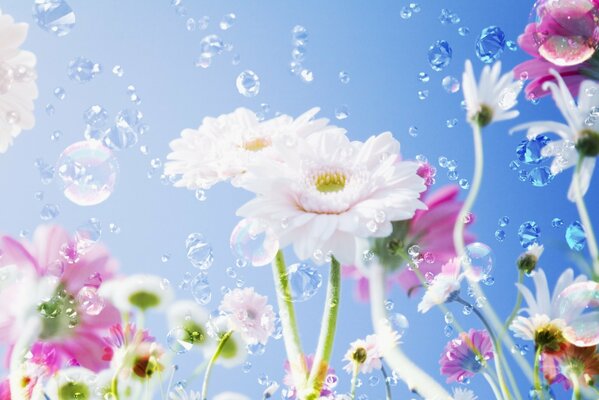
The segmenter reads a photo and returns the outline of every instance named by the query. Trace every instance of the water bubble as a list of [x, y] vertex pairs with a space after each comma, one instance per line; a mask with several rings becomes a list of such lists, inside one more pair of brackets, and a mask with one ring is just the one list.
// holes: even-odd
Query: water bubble
[[514, 160], [510, 162], [508, 166], [510, 170], [515, 171], [517, 171], [520, 166], [520, 164], [516, 161]]
[[71, 145], [62, 152], [57, 163], [56, 169], [60, 178], [65, 196], [75, 204], [85, 206], [100, 204], [108, 198], [114, 190], [118, 171], [118, 163], [110, 150], [97, 141], [81, 141]]
[[234, 254], [241, 259], [243, 259], [255, 266], [264, 266], [271, 262], [274, 258], [279, 248], [278, 241], [270, 231], [251, 221], [243, 218], [236, 226], [233, 230], [230, 237], [230, 247]]
[[520, 181], [525, 182], [528, 180], [528, 171], [527, 171], [523, 169], [519, 171], [518, 172], [518, 177]]
[[552, 226], [552, 227], [557, 228], [561, 227], [564, 225], [564, 221], [562, 219], [555, 217], [557, 218], [553, 218], [551, 222]]
[[446, 92], [449, 93], [454, 93], [458, 92], [460, 88], [460, 84], [458, 80], [455, 77], [451, 76], [445, 76], [442, 81], [442, 85]]
[[56, 87], [53, 92], [56, 98], [62, 101], [63, 100], [66, 98], [66, 93], [65, 89], [61, 87]]
[[232, 13], [231, 13], [224, 15], [219, 24], [220, 29], [223, 30], [227, 30], [229, 29], [235, 24], [236, 20], [236, 14]]
[[443, 331], [445, 336], [447, 337], [451, 337], [453, 334], [454, 329], [451, 325], [447, 324], [445, 326]]
[[418, 135], [418, 127], [414, 126], [410, 126], [408, 129], [408, 134], [413, 137], [419, 136]]
[[532, 185], [536, 187], [543, 187], [549, 184], [553, 180], [554, 176], [551, 172], [550, 168], [546, 166], [542, 166], [540, 167], [536, 167], [531, 170], [528, 174], [528, 178]]
[[541, 231], [538, 225], [535, 221], [526, 221], [520, 225], [518, 232], [520, 243], [523, 248], [527, 248], [533, 244], [538, 244]]
[[480, 242], [475, 242], [466, 246], [464, 258], [462, 264], [466, 275], [469, 280], [475, 281], [479, 281], [491, 273], [494, 267], [494, 255], [491, 248], [485, 244]]
[[518, 46], [517, 43], [511, 40], [507, 40], [509, 41], [506, 41], [506, 46], [509, 50], [514, 52], [518, 50]]
[[454, 128], [458, 123], [458, 119], [456, 118], [452, 118], [454, 119], [450, 119], [446, 120], [446, 127], [452, 129], [450, 128]]
[[114, 234], [119, 234], [121, 230], [121, 229], [118, 225], [114, 223], [110, 223], [109, 226], [109, 231]]
[[44, 30], [52, 33], [59, 37], [67, 35], [74, 27], [76, 22], [75, 13], [65, 0], [35, 0], [33, 8], [33, 17], [38, 26]]
[[339, 81], [343, 84], [345, 84], [349, 83], [350, 79], [350, 76], [348, 72], [346, 71], [340, 71], [338, 75], [338, 77]]
[[221, 54], [224, 50], [225, 45], [221, 38], [217, 35], [212, 34], [204, 37], [200, 42], [200, 55], [210, 58], [215, 56]]
[[112, 73], [119, 78], [124, 76], [124, 71], [123, 67], [119, 65], [115, 65], [112, 69]]
[[420, 100], [424, 100], [428, 98], [429, 94], [429, 90], [425, 90], [427, 89], [423, 90], [419, 90], [417, 93], [418, 97]]
[[427, 73], [423, 72], [420, 72], [418, 75], [418, 80], [424, 83], [429, 82], [430, 78], [430, 77]]
[[452, 58], [452, 49], [448, 42], [444, 40], [440, 40], [431, 45], [428, 51], [428, 57], [429, 63], [432, 69], [436, 71], [440, 71], [449, 65]]
[[76, 297], [81, 309], [88, 315], [95, 316], [100, 314], [104, 308], [105, 303], [103, 297], [98, 294], [97, 288], [90, 286], [85, 286], [80, 289]]
[[[15, 111], [8, 111], [6, 114], [6, 119], [8, 123], [12, 125], [17, 124], [20, 120], [20, 114]], [[49, 116], [53, 116], [55, 113], [55, 107], [51, 104], [47, 104], [45, 107], [46, 114]]]
[[403, 6], [400, 11], [400, 17], [403, 19], [408, 19], [412, 17], [412, 10], [407, 6]]
[[336, 119], [341, 120], [343, 120], [349, 117], [349, 109], [347, 105], [341, 105], [335, 108], [335, 115]]
[[318, 291], [322, 284], [322, 275], [316, 268], [304, 263], [295, 263], [288, 267], [287, 275], [290, 288], [291, 300], [294, 302], [303, 302], [308, 300], [314, 296]]
[[518, 157], [518, 160], [527, 164], [538, 164], [543, 158], [542, 153], [542, 149], [551, 141], [550, 138], [544, 135], [540, 135], [535, 138], [531, 140], [526, 140], [521, 142], [516, 149], [516, 153]]
[[101, 237], [102, 231], [102, 227], [101, 222], [95, 218], [91, 218], [83, 224], [78, 227], [75, 233], [75, 237], [78, 251], [83, 254], [97, 243], [98, 243]]
[[468, 35], [470, 32], [470, 28], [464, 26], [459, 28], [458, 29], [458, 34], [463, 37]]
[[292, 32], [292, 42], [294, 45], [301, 44], [305, 44], [307, 41], [308, 37], [308, 33], [305, 27], [304, 27], [300, 25], [297, 25], [293, 27]]
[[452, 324], [454, 321], [454, 315], [450, 312], [449, 311], [444, 314], [444, 320], [446, 324]]
[[85, 83], [90, 81], [98, 74], [102, 71], [101, 65], [94, 62], [86, 58], [82, 57], [77, 57], [71, 61], [68, 66], [67, 73], [68, 77], [72, 80], [81, 83]]
[[254, 97], [259, 93], [260, 89], [260, 80], [258, 76], [254, 72], [250, 70], [245, 70], [239, 74], [236, 80], [236, 86], [239, 93], [246, 97]]
[[209, 243], [206, 242], [202, 234], [198, 233], [191, 233], [186, 240], [187, 258], [195, 268], [203, 270], [209, 269], [213, 261], [213, 257], [212, 248]]
[[175, 327], [168, 332], [167, 337], [167, 345], [170, 350], [177, 354], [181, 354], [185, 353], [189, 351], [193, 348], [193, 341], [191, 333], [187, 330], [182, 327]]
[[302, 81], [306, 83], [310, 83], [314, 80], [314, 76], [312, 71], [308, 69], [305, 68], [301, 70], [299, 74]]
[[467, 316], [467, 315], [471, 315], [473, 311], [473, 307], [470, 305], [464, 305], [462, 309], [462, 313]]
[[53, 219], [57, 217], [60, 213], [60, 209], [58, 205], [54, 204], [45, 204], [40, 212], [40, 218], [44, 221], [48, 221]]
[[581, 251], [585, 247], [586, 243], [586, 236], [583, 227], [579, 221], [574, 221], [567, 227], [565, 235], [566, 240], [570, 249], [577, 251]]
[[470, 188], [470, 184], [468, 180], [464, 178], [463, 178], [458, 181], [460, 187], [465, 190]]
[[499, 229], [495, 231], [495, 237], [499, 242], [503, 242], [507, 236], [505, 231], [501, 229]]
[[205, 305], [211, 302], [212, 296], [212, 291], [206, 275], [202, 273], [200, 273], [193, 279], [190, 286], [190, 290], [192, 295], [197, 303], [201, 305]]
[[387, 318], [391, 328], [396, 331], [399, 337], [403, 337], [406, 331], [409, 327], [409, 322], [406, 316], [400, 313], [393, 313]]
[[575, 345], [581, 347], [594, 346], [599, 343], [599, 309], [599, 283], [592, 281], [585, 281], [571, 284], [560, 293], [557, 297], [557, 304], [556, 308], [567, 320], [568, 328], [562, 332], [567, 341]]
[[53, 131], [50, 137], [51, 140], [54, 141], [58, 141], [62, 135], [62, 132], [60, 130], [56, 130], [54, 131]]
[[54, 178], [55, 172], [55, 167], [47, 163], [43, 159], [39, 158], [35, 161], [34, 165], [38, 170], [42, 184], [46, 185], [52, 182]]
[[506, 40], [504, 32], [498, 26], [490, 26], [483, 29], [476, 42], [476, 56], [483, 62], [489, 64], [497, 60], [501, 56], [506, 44]]

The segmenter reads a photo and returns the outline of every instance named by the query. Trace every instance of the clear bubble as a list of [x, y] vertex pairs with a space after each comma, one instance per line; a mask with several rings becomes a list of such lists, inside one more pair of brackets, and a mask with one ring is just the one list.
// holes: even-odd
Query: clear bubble
[[543, 158], [542, 154], [542, 150], [551, 140], [548, 136], [540, 135], [535, 138], [531, 140], [526, 140], [521, 142], [516, 149], [516, 153], [518, 157], [518, 160], [527, 164], [539, 164]]
[[455, 93], [459, 91], [460, 89], [460, 82], [455, 77], [451, 76], [445, 76], [442, 81], [442, 85], [446, 92], [449, 93]]
[[33, 18], [39, 27], [46, 31], [54, 34], [59, 37], [67, 35], [75, 27], [76, 19], [75, 14], [67, 2], [63, 0], [35, 0], [33, 8]]
[[347, 105], [341, 105], [335, 108], [335, 118], [338, 120], [343, 120], [349, 117], [350, 113], [349, 114], [349, 109]]
[[554, 176], [551, 172], [550, 168], [546, 166], [539, 166], [541, 167], [536, 167], [529, 171], [528, 175], [528, 179], [534, 187], [542, 187], [546, 186], [553, 181]]
[[170, 350], [177, 354], [181, 354], [185, 353], [189, 351], [193, 348], [193, 343], [192, 336], [189, 331], [188, 331], [182, 327], [175, 327], [168, 332], [167, 337], [167, 345]]
[[564, 225], [564, 221], [560, 218], [556, 218], [558, 217], [554, 218], [553, 218], [551, 222], [552, 226], [552, 227], [557, 228], [561, 227]]
[[570, 342], [577, 346], [582, 347], [594, 346], [599, 344], [599, 283], [592, 281], [586, 281], [571, 284], [560, 293], [557, 297], [557, 308], [559, 311], [559, 315], [563, 315], [570, 329], [563, 330], [564, 337]]
[[44, 221], [48, 221], [54, 219], [59, 216], [60, 212], [60, 207], [56, 204], [45, 204], [42, 208], [40, 212], [40, 218]]
[[101, 222], [95, 218], [91, 218], [83, 224], [78, 227], [75, 233], [76, 242], [77, 246], [79, 252], [83, 254], [96, 244], [100, 240], [102, 232], [102, 227]]
[[316, 294], [322, 285], [322, 275], [316, 268], [304, 263], [296, 263], [289, 266], [287, 274], [290, 288], [291, 300], [294, 302], [303, 302], [308, 300]]
[[102, 69], [101, 65], [83, 57], [77, 57], [71, 61], [68, 66], [67, 73], [68, 77], [75, 82], [84, 83], [91, 81], [97, 74], [101, 73]]
[[538, 225], [535, 221], [526, 221], [520, 225], [518, 232], [518, 236], [520, 241], [521, 246], [526, 249], [533, 244], [539, 243], [539, 237], [541, 233], [540, 227]]
[[124, 71], [123, 67], [119, 65], [115, 65], [112, 69], [112, 73], [119, 78], [124, 76]]
[[230, 237], [230, 247], [234, 254], [238, 257], [245, 260], [255, 266], [264, 266], [271, 262], [274, 258], [279, 248], [279, 243], [275, 236], [267, 229], [254, 222], [244, 219], [239, 222], [233, 230]]
[[491, 273], [494, 267], [494, 255], [492, 249], [484, 243], [479, 242], [475, 242], [466, 246], [464, 258], [462, 264], [465, 273], [468, 279], [474, 281], [479, 281]]
[[211, 302], [212, 296], [212, 291], [206, 274], [200, 273], [191, 281], [190, 288], [191, 293], [197, 303], [201, 305], [205, 305]]
[[259, 93], [260, 89], [260, 80], [257, 74], [250, 70], [245, 70], [239, 74], [236, 80], [236, 86], [239, 93], [246, 97], [254, 97]]
[[206, 57], [210, 58], [220, 54], [224, 51], [224, 43], [220, 37], [216, 35], [212, 34], [204, 37], [200, 42], [200, 54]]
[[213, 255], [212, 248], [208, 242], [206, 242], [202, 234], [198, 233], [191, 233], [186, 240], [187, 257], [188, 259], [194, 267], [202, 270], [206, 270], [210, 268], [213, 262]]
[[56, 98], [62, 101], [63, 100], [66, 98], [66, 93], [65, 89], [61, 87], [56, 87], [53, 92]]
[[104, 308], [105, 304], [104, 299], [101, 295], [98, 294], [97, 288], [90, 286], [85, 286], [79, 290], [76, 298], [81, 310], [87, 315], [96, 316], [100, 314]]
[[505, 33], [497, 26], [490, 26], [483, 29], [476, 42], [476, 55], [481, 61], [488, 64], [492, 63], [498, 59], [504, 51], [506, 43]]
[[409, 322], [406, 316], [400, 313], [391, 313], [387, 319], [389, 323], [391, 328], [400, 336], [398, 337], [403, 337], [406, 331], [409, 327]]
[[451, 47], [448, 42], [444, 40], [440, 40], [431, 45], [428, 51], [428, 57], [429, 63], [432, 69], [436, 71], [440, 71], [447, 67], [451, 61], [453, 52]]
[[85, 206], [97, 205], [108, 199], [114, 190], [118, 171], [118, 163], [110, 150], [97, 141], [81, 141], [73, 144], [66, 148], [59, 157], [56, 168], [62, 184], [64, 194], [69, 200], [78, 205]]
[[235, 24], [236, 20], [236, 14], [232, 13], [231, 13], [224, 15], [219, 24], [220, 29], [223, 30], [227, 30], [229, 29]]
[[586, 237], [584, 229], [582, 225], [579, 221], [574, 221], [567, 227], [565, 235], [566, 240], [568, 245], [572, 250], [577, 251], [582, 251], [586, 244]]
[[418, 80], [424, 83], [429, 82], [430, 78], [430, 77], [427, 73], [423, 72], [419, 72], [418, 75]]
[[339, 80], [342, 84], [346, 84], [349, 83], [350, 80], [350, 76], [348, 72], [346, 71], [340, 71], [338, 75]]

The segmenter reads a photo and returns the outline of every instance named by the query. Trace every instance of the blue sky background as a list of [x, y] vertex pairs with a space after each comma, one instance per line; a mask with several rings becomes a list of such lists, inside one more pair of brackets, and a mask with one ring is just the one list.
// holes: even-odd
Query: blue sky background
[[[218, 306], [221, 287], [235, 285], [224, 271], [236, 261], [228, 246], [230, 232], [236, 223], [235, 210], [251, 196], [222, 183], [209, 191], [205, 202], [196, 201], [193, 192], [162, 185], [157, 177], [147, 179], [151, 158], [165, 159], [169, 143], [186, 127], [197, 127], [204, 116], [216, 116], [242, 106], [260, 111], [260, 103], [268, 103], [274, 111], [297, 115], [314, 106], [322, 107], [321, 115], [334, 119], [334, 108], [346, 103], [351, 116], [335, 123], [348, 129], [351, 138], [361, 139], [390, 129], [401, 143], [403, 156], [410, 159], [422, 153], [435, 163], [440, 155], [457, 161], [460, 177], [472, 178], [472, 138], [460, 106], [462, 94], [446, 94], [440, 83], [445, 75], [461, 76], [465, 58], [475, 59], [474, 41], [485, 26], [500, 25], [508, 39], [515, 40], [528, 21], [532, 1], [512, 0], [420, 0], [421, 12], [404, 21], [399, 12], [409, 1], [210, 1], [182, 1], [188, 16], [179, 16], [168, 0], [144, 1], [123, 0], [69, 1], [77, 16], [77, 25], [69, 35], [58, 38], [33, 24], [31, 9], [33, 1], [7, 0], [0, 2], [2, 11], [32, 25], [24, 48], [37, 53], [40, 96], [36, 103], [37, 127], [22, 134], [8, 152], [0, 156], [0, 230], [16, 236], [23, 228], [31, 232], [41, 222], [39, 213], [44, 203], [57, 203], [62, 211], [55, 221], [72, 230], [92, 216], [104, 223], [103, 240], [121, 264], [123, 273], [145, 272], [166, 276], [176, 287], [186, 272], [195, 272], [185, 257], [184, 240], [190, 232], [202, 232], [214, 247], [215, 261], [209, 275], [214, 293], [210, 308]], [[495, 284], [485, 292], [501, 316], [507, 316], [515, 300], [516, 257], [522, 250], [517, 235], [518, 225], [531, 219], [539, 223], [546, 252], [542, 264], [552, 284], [564, 268], [574, 265], [564, 237], [566, 226], [577, 218], [576, 208], [565, 199], [571, 171], [559, 176], [544, 189], [520, 181], [508, 166], [522, 137], [507, 135], [508, 128], [520, 122], [541, 119], [562, 119], [551, 101], [546, 99], [537, 106], [521, 101], [522, 116], [516, 121], [494, 125], [484, 132], [486, 166], [482, 190], [474, 211], [477, 217], [474, 230], [479, 239], [492, 247], [496, 255]], [[83, 139], [83, 111], [92, 104], [101, 104], [114, 116], [120, 109], [135, 107], [127, 98], [126, 87], [134, 84], [142, 101], [138, 106], [151, 130], [139, 140], [151, 150], [147, 157], [137, 147], [117, 153], [120, 169], [116, 191], [107, 201], [95, 207], [80, 207], [68, 202], [55, 182], [43, 186], [33, 162], [38, 156], [53, 164], [65, 146]], [[440, 381], [438, 360], [446, 341], [442, 313], [416, 314], [417, 299], [409, 299], [397, 289], [389, 296], [395, 303], [395, 310], [407, 316], [411, 325], [403, 340], [405, 351]], [[216, 369], [210, 391], [237, 390], [256, 400], [264, 389], [256, 382], [261, 373], [281, 382], [284, 357], [283, 342], [272, 340], [264, 355], [251, 357], [251, 371]], [[339, 389], [349, 390], [349, 379], [341, 369], [341, 360], [349, 343], [372, 332], [368, 305], [353, 302], [353, 282], [344, 282], [340, 321], [332, 363], [343, 378]], [[314, 81], [308, 85], [289, 72], [292, 27], [300, 23], [310, 32], [304, 65], [314, 72]], [[323, 289], [313, 299], [297, 306], [305, 349], [315, 349], [324, 297]], [[200, 52], [199, 40], [214, 32], [235, 48], [216, 57], [208, 70], [193, 66]], [[66, 73], [68, 61], [80, 55], [102, 64], [104, 71], [89, 83], [81, 84], [69, 80]], [[433, 72], [427, 62], [427, 47], [443, 38], [453, 46], [453, 60], [443, 72]], [[274, 301], [269, 267], [238, 270], [238, 276]], [[244, 68], [253, 70], [262, 78], [260, 95], [245, 99], [236, 90], [235, 79]], [[180, 369], [176, 379], [184, 379], [202, 357], [196, 352], [177, 359]], [[444, 6], [459, 14], [462, 23], [442, 26], [437, 17]], [[211, 17], [208, 29], [189, 32], [184, 25], [187, 18]], [[522, 51], [505, 51], [501, 59], [508, 69], [527, 58]], [[163, 317], [151, 316], [150, 327], [157, 338], [164, 340], [167, 331]], [[587, 196], [591, 218], [598, 219], [599, 190], [592, 186]], [[494, 237], [499, 217], [509, 216], [506, 241], [498, 242]], [[492, 396], [481, 376], [475, 377], [470, 385], [483, 400]], [[358, 391], [378, 400], [384, 397], [382, 384], [372, 387], [366, 382]], [[238, 16], [235, 26], [224, 32], [217, 27], [223, 15], [232, 12]], [[451, 306], [463, 326], [480, 327], [473, 316], [463, 317], [459, 308]], [[411, 398], [403, 383], [394, 388], [394, 398]], [[337, 78], [341, 69], [349, 72], [352, 81], [343, 86]], [[67, 97], [61, 102], [52, 93], [56, 87], [64, 87]], [[125, 69], [122, 79], [109, 72], [116, 63]], [[421, 70], [431, 75], [430, 83], [421, 83], [416, 77]], [[117, 235], [108, 232], [108, 223], [118, 223], [122, 231]], [[438, 186], [448, 183], [445, 169], [439, 169]], [[429, 99], [418, 100], [417, 90], [430, 90]], [[551, 227], [553, 217], [563, 218], [565, 227]], [[470, 27], [471, 33], [463, 38], [457, 33], [460, 26]], [[63, 132], [58, 142], [49, 140], [54, 130]], [[56, 108], [51, 117], [43, 110], [48, 103]], [[411, 125], [418, 126], [418, 137], [407, 134]], [[445, 121], [456, 118], [458, 125], [450, 130]], [[34, 199], [35, 191], [44, 191], [44, 201]], [[178, 298], [192, 298], [188, 291], [178, 291]], [[239, 54], [240, 65], [232, 65], [233, 54]], [[161, 262], [162, 254], [171, 254], [168, 263]], [[477, 72], [483, 64], [474, 59]], [[197, 380], [189, 386], [199, 388]]]

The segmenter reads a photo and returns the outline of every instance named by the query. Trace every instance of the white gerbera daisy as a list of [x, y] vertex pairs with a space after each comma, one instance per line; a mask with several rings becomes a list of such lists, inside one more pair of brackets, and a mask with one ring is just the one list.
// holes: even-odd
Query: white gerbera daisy
[[[515, 127], [509, 132], [528, 130], [527, 135], [529, 139], [533, 139], [539, 135], [545, 133], [552, 132], [560, 136], [561, 140], [553, 141], [547, 144], [542, 150], [542, 156], [547, 157], [553, 157], [551, 172], [555, 175], [566, 169], [577, 165], [580, 159], [579, 185], [581, 194], [584, 195], [588, 190], [599, 151], [599, 84], [590, 80], [584, 81], [581, 86], [577, 104], [574, 100], [562, 77], [555, 71], [551, 70], [558, 84], [550, 81], [543, 84], [543, 90], [551, 90], [554, 101], [564, 117], [566, 124], [552, 121], [538, 121], [527, 123]], [[571, 201], [575, 201], [575, 188], [573, 179], [568, 192], [568, 197]]]
[[250, 174], [242, 186], [258, 195], [238, 210], [237, 215], [263, 222], [279, 240], [281, 248], [293, 243], [295, 254], [302, 260], [311, 258], [317, 263], [321, 263], [327, 259], [323, 255], [332, 254], [342, 263], [353, 263], [357, 238], [386, 237], [392, 232], [392, 221], [411, 219], [417, 209], [424, 209], [425, 205], [419, 199], [420, 193], [426, 189], [423, 179], [417, 175], [418, 163], [399, 161], [399, 142], [388, 132], [370, 138], [365, 142], [351, 142], [343, 133], [323, 130], [291, 144], [278, 141], [273, 144], [284, 162], [264, 160], [250, 168]]
[[215, 400], [251, 400], [246, 396], [239, 393], [233, 392], [224, 392], [217, 395], [212, 399]]
[[187, 300], [182, 300], [174, 303], [167, 309], [167, 319], [169, 324], [169, 328], [172, 329], [179, 327], [183, 328], [189, 335], [189, 341], [195, 345], [203, 345], [209, 338], [207, 331], [206, 325], [209, 319], [209, 313], [195, 302]]
[[139, 274], [137, 275], [131, 275], [121, 279], [116, 279], [103, 283], [99, 292], [102, 297], [109, 298], [116, 308], [123, 312], [129, 312], [137, 309], [138, 310], [146, 311], [150, 309], [165, 309], [172, 300], [174, 296], [173, 292], [169, 285], [165, 285], [161, 276]]
[[382, 368], [382, 359], [387, 348], [395, 346], [399, 340], [398, 334], [394, 331], [386, 329], [384, 337], [376, 334], [369, 335], [364, 339], [359, 339], [351, 343], [349, 348], [344, 357], [344, 361], [348, 361], [343, 370], [349, 373], [352, 373], [356, 365], [360, 373], [367, 374]]
[[453, 388], [453, 395], [452, 400], [477, 400], [479, 396], [476, 396], [474, 392], [468, 389], [458, 388]]
[[517, 98], [523, 86], [522, 81], [513, 81], [513, 73], [510, 71], [501, 76], [501, 62], [496, 62], [492, 68], [488, 65], [483, 68], [481, 75], [480, 80], [477, 84], [472, 65], [471, 60], [466, 60], [462, 86], [466, 105], [468, 120], [474, 122], [483, 127], [491, 123], [516, 118], [520, 113], [516, 110], [511, 110], [517, 103]]
[[244, 340], [249, 344], [266, 344], [270, 335], [274, 332], [274, 327], [275, 315], [272, 306], [267, 303], [268, 300], [266, 296], [262, 296], [255, 292], [254, 288], [236, 288], [226, 294], [223, 298], [218, 310], [224, 313], [231, 329], [240, 333]]
[[168, 394], [170, 400], [201, 400], [201, 394], [192, 390], [191, 389], [188, 393], [182, 386], [178, 385]]
[[181, 138], [173, 140], [170, 144], [172, 151], [167, 157], [170, 161], [165, 166], [166, 175], [181, 176], [174, 186], [192, 189], [207, 189], [219, 182], [232, 179], [234, 184], [239, 184], [240, 179], [247, 169], [248, 165], [261, 158], [277, 157], [271, 146], [275, 137], [285, 136], [287, 140], [295, 141], [297, 137], [303, 137], [320, 130], [345, 131], [339, 127], [327, 126], [328, 119], [312, 120], [319, 108], [314, 108], [295, 119], [285, 114], [266, 121], [260, 121], [253, 111], [241, 107], [232, 113], [222, 115], [217, 118], [205, 117], [198, 130], [186, 129], [182, 131]]
[[47, 395], [50, 399], [77, 399], [102, 400], [103, 398], [98, 392], [97, 388], [98, 380], [96, 374], [92, 371], [82, 367], [70, 367], [59, 370], [47, 383], [45, 391]]
[[449, 300], [452, 294], [460, 290], [461, 282], [465, 275], [461, 271], [461, 265], [458, 258], [453, 258], [442, 266], [442, 271], [436, 275], [426, 290], [421, 301], [418, 305], [418, 311], [422, 313], [426, 313], [433, 307], [444, 303]]
[[[247, 349], [247, 344], [239, 332], [233, 331], [221, 351], [216, 361], [216, 363], [228, 368], [232, 368], [241, 364], [246, 360], [248, 354]], [[201, 347], [205, 358], [210, 359], [213, 355], [219, 340], [224, 334], [230, 330], [230, 323], [226, 317], [222, 316], [211, 319], [208, 325], [208, 332], [212, 339], [204, 346]]]
[[35, 70], [36, 56], [31, 52], [20, 50], [19, 46], [25, 41], [29, 25], [25, 23], [15, 23], [13, 18], [8, 15], [0, 15], [0, 29], [1, 33], [0, 48], [0, 153], [4, 153], [23, 129], [32, 129], [35, 123], [33, 100], [38, 97], [38, 90], [35, 82], [36, 76]]

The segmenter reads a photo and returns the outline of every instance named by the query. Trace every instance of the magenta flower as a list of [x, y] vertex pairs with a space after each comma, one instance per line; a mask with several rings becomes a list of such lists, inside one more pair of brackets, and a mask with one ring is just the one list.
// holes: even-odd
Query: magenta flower
[[[283, 383], [288, 387], [289, 393], [287, 399], [292, 400], [298, 398], [295, 383], [291, 371], [290, 364], [288, 360], [286, 360], [284, 366], [285, 375], [283, 379]], [[334, 388], [337, 383], [337, 379], [333, 368], [329, 367], [327, 371], [328, 373], [321, 390], [320, 397], [327, 397], [334, 393]], [[314, 360], [314, 355], [306, 355], [304, 359], [308, 370], [311, 370]]]
[[[27, 318], [41, 313], [38, 309], [45, 301], [57, 315], [49, 317], [42, 317], [42, 332], [38, 341], [32, 348], [39, 351], [36, 357], [44, 359], [50, 369], [55, 370], [65, 365], [79, 365], [98, 372], [109, 365], [103, 358], [104, 347], [103, 338], [109, 327], [121, 321], [119, 313], [111, 304], [105, 303], [102, 309], [91, 312], [85, 311], [76, 299], [77, 294], [85, 286], [97, 288], [103, 280], [113, 277], [118, 264], [101, 245], [96, 245], [90, 248], [83, 254], [77, 254], [75, 242], [63, 228], [56, 226], [40, 226], [35, 230], [32, 242], [20, 242], [9, 236], [0, 237], [0, 250], [2, 254], [0, 264], [9, 275], [0, 294], [0, 303], [13, 305], [0, 308], [0, 342], [8, 345], [10, 350], [20, 335]], [[73, 300], [76, 307], [75, 314], [67, 311]], [[51, 299], [58, 299], [53, 304]]]
[[597, 23], [599, 0], [577, 0], [566, 5], [544, 1], [537, 6], [536, 11], [539, 21], [527, 25], [523, 34], [517, 39], [521, 48], [534, 58], [524, 62], [514, 68], [515, 77], [524, 80], [531, 80], [525, 90], [527, 98], [536, 99], [546, 95], [550, 92], [543, 89], [543, 83], [556, 80], [549, 70], [554, 69], [562, 76], [573, 95], [577, 96], [582, 82], [586, 79], [599, 79], [599, 62], [596, 50], [599, 39], [599, 27]]
[[441, 368], [441, 373], [447, 376], [447, 383], [456, 382], [463, 382], [465, 379], [473, 376], [484, 368], [489, 360], [493, 359], [493, 348], [491, 340], [487, 331], [470, 329], [469, 332], [463, 332], [459, 334], [458, 338], [454, 339], [447, 343], [439, 361]]
[[[406, 251], [411, 246], [416, 245], [420, 247], [420, 251], [423, 256], [423, 260], [419, 265], [419, 272], [426, 276], [436, 275], [440, 272], [443, 265], [456, 256], [452, 237], [454, 225], [460, 211], [462, 204], [458, 199], [460, 188], [455, 185], [446, 185], [432, 194], [425, 194], [423, 200], [428, 210], [418, 210], [412, 220], [406, 222], [408, 226], [403, 240]], [[421, 285], [420, 278], [412, 271], [402, 266], [396, 273], [389, 274], [388, 285], [397, 284], [410, 294]], [[356, 292], [357, 299], [361, 301], [368, 301], [369, 297], [368, 279], [354, 266], [346, 266], [343, 271], [345, 277], [352, 278], [357, 281]], [[474, 236], [466, 231], [465, 236], [465, 242], [470, 243], [474, 241]], [[468, 224], [472, 223], [474, 219], [470, 218]]]

